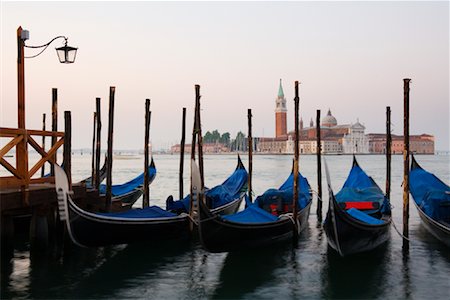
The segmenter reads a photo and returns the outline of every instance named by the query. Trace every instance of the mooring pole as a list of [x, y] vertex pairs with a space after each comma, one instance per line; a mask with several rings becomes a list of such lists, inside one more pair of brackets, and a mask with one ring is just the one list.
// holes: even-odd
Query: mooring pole
[[97, 130], [96, 135], [96, 143], [95, 164], [95, 168], [96, 172], [95, 175], [95, 179], [93, 182], [92, 186], [97, 190], [99, 189], [100, 181], [100, 167], [101, 145], [101, 126], [102, 128], [101, 119], [101, 110], [100, 101], [101, 99], [97, 97], [96, 100], [96, 114], [97, 118], [96, 119], [97, 123], [96, 130]]
[[183, 199], [184, 191], [183, 192], [184, 186], [183, 179], [184, 165], [184, 161], [185, 141], [186, 121], [186, 109], [187, 108], [183, 107], [182, 118], [182, 134], [180, 146], [180, 158], [179, 179], [179, 200]]
[[391, 132], [391, 111], [389, 106], [387, 106], [386, 109], [386, 196], [389, 200], [390, 199], [391, 179], [391, 145], [392, 141]]
[[404, 83], [404, 148], [403, 152], [404, 166], [403, 191], [403, 236], [405, 237], [403, 240], [403, 249], [409, 249], [409, 243], [407, 239], [409, 236], [409, 150], [410, 152], [409, 145], [409, 95], [410, 89], [409, 84], [411, 79], [407, 78], [403, 79]]
[[[53, 133], [58, 131], [58, 126], [57, 122], [58, 118], [58, 109], [57, 104], [58, 100], [57, 93], [57, 88], [53, 88], [52, 91], [52, 129]], [[55, 153], [52, 160], [51, 169], [51, 176], [54, 176], [54, 166], [57, 162], [57, 152], [55, 152]], [[56, 144], [57, 140], [57, 137], [53, 135], [51, 139], [52, 147]]]
[[106, 210], [109, 211], [111, 210], [112, 200], [112, 174], [113, 154], [112, 156], [113, 150], [113, 136], [114, 114], [114, 107], [115, 87], [111, 86], [109, 94], [109, 106], [108, 133], [107, 164], [106, 192]]
[[322, 219], [322, 185], [321, 164], [321, 141], [320, 120], [320, 115], [321, 111], [317, 109], [316, 114], [316, 131], [317, 145], [316, 149], [317, 163], [317, 174], [318, 194], [317, 209], [316, 213], [319, 220], [321, 221]]
[[[46, 115], [44, 112], [43, 116], [42, 125], [42, 131], [45, 131], [46, 129]], [[42, 166], [41, 171], [41, 177], [44, 177], [45, 175], [45, 162]], [[45, 152], [45, 135], [43, 135], [42, 138], [42, 148]]]
[[93, 114], [93, 128], [92, 147], [92, 152], [91, 171], [91, 186], [93, 186], [95, 179], [96, 170], [95, 165], [95, 151], [96, 139], [96, 135], [97, 115], [95, 111]]
[[[197, 134], [198, 134], [197, 125], [198, 120], [197, 119], [198, 109], [197, 96], [196, 98], [194, 112], [194, 122], [192, 134], [191, 153], [191, 161], [196, 159], [195, 158], [195, 153]], [[190, 196], [190, 206], [189, 213], [191, 217], [194, 217], [194, 205], [192, 181], [192, 173], [191, 171], [191, 175]], [[194, 228], [192, 222], [190, 224], [190, 230], [192, 231]], [[196, 87], [196, 92], [197, 90], [197, 84]]]
[[[17, 53], [18, 87], [18, 128], [24, 130], [26, 129], [25, 122], [25, 88], [24, 65], [25, 61], [24, 54], [24, 48], [25, 42], [22, 38], [22, 27], [19, 26], [17, 30]], [[18, 172], [25, 180], [24, 185], [22, 186], [27, 186], [29, 182], [28, 167], [28, 157], [27, 142], [25, 137], [17, 144], [16, 149], [16, 168]]]
[[249, 164], [248, 185], [248, 190], [249, 200], [251, 204], [252, 202], [252, 154], [253, 150], [252, 131], [252, 113], [251, 109], [248, 109], [248, 150]]
[[294, 180], [293, 189], [294, 187], [293, 196], [293, 219], [295, 223], [294, 230], [294, 235], [295, 239], [299, 234], [299, 230], [297, 221], [298, 209], [298, 192], [299, 185], [298, 181], [299, 165], [299, 82], [295, 80], [295, 96], [294, 100], [295, 108], [295, 135], [294, 158]]
[[144, 147], [145, 151], [144, 158], [144, 193], [142, 207], [144, 208], [149, 207], [150, 200], [149, 199], [149, 176], [148, 172], [149, 160], [149, 140], [150, 118], [150, 99], [146, 99], [145, 106], [145, 136]]
[[64, 114], [65, 127], [64, 130], [64, 138], [63, 157], [63, 161], [64, 169], [68, 179], [69, 183], [69, 190], [72, 190], [71, 164], [71, 112], [69, 111], [65, 111]]
[[202, 192], [201, 192], [203, 195], [204, 185], [204, 170], [203, 153], [203, 149], [201, 124], [201, 110], [200, 97], [201, 99], [200, 90], [200, 85], [196, 85], [195, 88], [196, 93], [197, 111], [197, 126], [198, 136], [197, 134], [198, 140], [198, 148], [199, 164], [199, 168], [201, 179], [201, 186]]

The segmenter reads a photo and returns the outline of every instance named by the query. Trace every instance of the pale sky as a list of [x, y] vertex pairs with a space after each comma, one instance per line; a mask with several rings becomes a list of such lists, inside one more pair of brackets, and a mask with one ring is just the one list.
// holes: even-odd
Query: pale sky
[[[106, 149], [106, 139], [109, 86], [116, 86], [114, 149], [142, 149], [144, 141], [144, 107], [146, 98], [150, 98], [152, 114], [150, 137], [155, 149], [166, 148], [180, 141], [182, 107], [187, 107], [187, 142], [191, 140], [195, 84], [201, 84], [203, 133], [217, 129], [222, 133], [228, 131], [233, 139], [239, 130], [247, 133], [247, 108], [253, 109], [253, 136], [275, 136], [275, 101], [281, 77], [288, 105], [288, 129], [293, 130], [293, 111], [294, 81], [300, 80], [300, 114], [307, 126], [318, 108], [324, 117], [329, 107], [339, 124], [355, 123], [357, 119], [366, 126], [366, 133], [385, 133], [385, 106], [391, 106], [394, 135], [403, 133], [403, 77], [411, 78], [411, 134], [429, 133], [436, 136], [436, 150], [449, 150], [449, 2], [93, 2], [7, 2], [1, 1], [1, 127], [17, 127], [17, 55], [16, 30], [20, 25], [31, 33], [27, 45], [41, 45], [58, 35], [69, 36], [69, 45], [79, 47], [76, 62], [71, 65], [59, 64], [54, 48], [63, 44], [57, 40], [39, 57], [26, 60], [26, 126], [30, 129], [41, 129], [42, 113], [51, 114], [51, 88], [59, 88], [59, 129], [64, 130], [63, 110], [72, 110], [72, 148], [90, 148], [92, 140], [92, 121], [96, 97], [102, 97], [103, 149]], [[36, 54], [32, 49], [26, 49], [26, 55]]]

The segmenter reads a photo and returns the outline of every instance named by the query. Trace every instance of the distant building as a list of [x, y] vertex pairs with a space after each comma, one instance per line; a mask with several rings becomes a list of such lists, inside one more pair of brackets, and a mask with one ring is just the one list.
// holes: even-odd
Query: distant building
[[[223, 144], [219, 143], [203, 143], [203, 153], [211, 154], [216, 153], [214, 154], [221, 153], [226, 153], [230, 152], [230, 148], [227, 146]], [[171, 147], [171, 153], [180, 153], [181, 149], [181, 144], [177, 144]], [[191, 153], [191, 144], [185, 144], [185, 153]]]
[[[434, 154], [435, 150], [435, 141], [434, 136], [426, 134], [420, 135], [410, 135], [410, 152], [420, 154]], [[377, 134], [371, 133], [367, 135], [369, 143], [369, 149], [370, 153], [375, 153], [382, 154], [386, 153], [386, 134]], [[404, 146], [404, 137], [397, 135], [392, 135], [392, 146], [391, 148], [392, 154], [402, 154]]]

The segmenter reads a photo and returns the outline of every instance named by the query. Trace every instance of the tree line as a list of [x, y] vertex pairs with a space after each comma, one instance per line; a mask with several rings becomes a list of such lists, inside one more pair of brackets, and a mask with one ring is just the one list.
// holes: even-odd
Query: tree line
[[229, 132], [226, 132], [222, 134], [217, 130], [211, 131], [213, 132], [207, 131], [205, 134], [203, 138], [203, 142], [206, 143], [219, 143], [224, 145], [230, 148], [231, 151], [246, 151], [247, 148], [246, 143], [246, 137], [244, 133], [240, 131], [239, 131], [234, 139], [231, 139], [231, 136]]

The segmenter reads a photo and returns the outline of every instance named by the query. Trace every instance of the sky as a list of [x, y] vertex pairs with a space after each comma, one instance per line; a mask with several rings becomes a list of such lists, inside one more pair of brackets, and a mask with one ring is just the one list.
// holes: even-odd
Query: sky
[[[449, 2], [192, 2], [15, 2], [1, 1], [1, 103], [0, 122], [2, 127], [17, 127], [17, 54], [16, 31], [19, 26], [30, 31], [26, 45], [42, 45], [58, 35], [67, 35], [69, 45], [79, 47], [75, 64], [59, 64], [54, 48], [62, 45], [62, 40], [57, 40], [40, 56], [25, 61], [26, 105], [26, 128], [39, 130], [42, 126], [42, 114], [47, 113], [47, 129], [50, 125], [52, 88], [58, 88], [59, 129], [63, 130], [65, 110], [70, 110], [72, 117], [72, 149], [90, 148], [92, 141], [92, 122], [96, 96], [102, 98], [102, 147], [106, 150], [109, 86], [115, 86], [114, 149], [143, 150], [145, 98], [151, 99], [151, 121], [150, 138], [154, 149], [166, 149], [180, 141], [182, 108], [187, 107], [187, 142], [192, 129], [195, 98], [194, 85], [201, 85], [202, 131], [230, 132], [232, 137], [239, 131], [247, 132], [247, 109], [251, 107], [253, 115], [253, 136], [275, 136], [275, 101], [278, 91], [279, 79], [282, 79], [288, 110], [288, 131], [294, 128], [294, 81], [300, 81], [300, 114], [306, 126], [319, 108], [324, 117], [329, 108], [340, 124], [355, 123], [358, 119], [366, 128], [366, 133], [385, 133], [386, 106], [391, 106], [393, 134], [403, 135], [403, 78], [411, 78], [410, 109], [410, 134], [428, 133], [436, 136], [436, 150], [449, 150]], [[27, 57], [37, 53], [31, 49], [26, 49]]]

